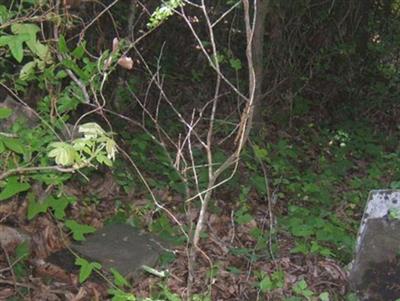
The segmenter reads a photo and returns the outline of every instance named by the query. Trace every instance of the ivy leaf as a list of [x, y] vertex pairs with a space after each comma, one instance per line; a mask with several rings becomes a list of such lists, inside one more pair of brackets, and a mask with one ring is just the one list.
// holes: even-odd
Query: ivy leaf
[[102, 267], [100, 263], [94, 262], [89, 262], [83, 258], [79, 257], [77, 258], [76, 259], [75, 264], [80, 266], [79, 281], [81, 283], [85, 281], [91, 274], [93, 270], [100, 269]]
[[30, 188], [30, 184], [26, 183], [22, 183], [18, 182], [18, 177], [9, 177], [4, 188], [0, 193], [0, 201], [6, 200], [7, 199], [19, 193], [27, 190]]
[[68, 206], [70, 204], [74, 203], [76, 199], [73, 197], [63, 196], [59, 198], [49, 197], [48, 199], [48, 203], [51, 208], [54, 209], [54, 214], [56, 218], [61, 220], [64, 219], [65, 215], [65, 210]]
[[50, 147], [53, 148], [47, 155], [51, 158], [55, 158], [55, 160], [56, 164], [64, 166], [69, 166], [73, 165], [78, 157], [78, 155], [76, 151], [70, 144], [63, 142], [55, 142], [50, 144]]
[[9, 48], [13, 57], [15, 58], [17, 62], [21, 63], [23, 59], [23, 42], [28, 41], [31, 37], [27, 34], [19, 34], [17, 35], [13, 35], [1, 36], [0, 39], [0, 46], [2, 46], [7, 45]]
[[31, 192], [28, 196], [29, 203], [28, 204], [28, 209], [27, 216], [28, 220], [30, 220], [36, 216], [41, 213], [45, 213], [48, 210], [49, 204], [47, 200], [41, 201], [36, 201], [34, 198], [34, 196]]
[[40, 30], [40, 29], [37, 25], [29, 23], [22, 23], [24, 24], [19, 23], [15, 23], [11, 25], [11, 32], [17, 35], [24, 34], [30, 35], [28, 40], [35, 41], [36, 39], [36, 35]]
[[41, 60], [46, 61], [48, 60], [49, 51], [48, 47], [42, 44], [38, 41], [36, 36], [40, 29], [37, 25], [28, 23], [20, 24], [16, 23], [18, 24], [13, 24], [11, 27], [11, 31], [16, 35], [20, 36], [21, 35], [27, 35], [29, 39], [25, 40], [25, 41], [30, 50], [40, 58]]
[[6, 107], [2, 108], [0, 106], [0, 119], [5, 119], [9, 117], [10, 115], [11, 117], [12, 111], [11, 109]]
[[24, 154], [24, 146], [20, 141], [19, 139], [0, 136], [0, 141], [2, 141], [6, 147], [7, 148], [12, 151], [19, 154]]
[[120, 287], [125, 286], [129, 286], [129, 284], [125, 277], [120, 274], [116, 269], [112, 268], [110, 268], [110, 270], [113, 275], [114, 279], [114, 283], [118, 286]]
[[67, 220], [64, 225], [72, 231], [73, 238], [76, 240], [81, 241], [85, 240], [85, 239], [84, 235], [87, 234], [95, 232], [96, 230], [94, 227], [87, 225], [80, 224], [73, 220]]

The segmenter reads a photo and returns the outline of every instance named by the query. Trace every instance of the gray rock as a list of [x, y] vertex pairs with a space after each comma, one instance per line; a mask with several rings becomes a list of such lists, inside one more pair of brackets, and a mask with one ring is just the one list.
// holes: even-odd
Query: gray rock
[[127, 224], [112, 224], [106, 226], [94, 234], [87, 237], [85, 241], [80, 244], [73, 244], [72, 248], [84, 257], [90, 260], [100, 262], [104, 268], [108, 269], [112, 267], [116, 269], [122, 274], [126, 276], [131, 276], [138, 272], [144, 265], [152, 267], [156, 264], [158, 259], [162, 252], [166, 250], [166, 244], [155, 236], [144, 232]]
[[29, 236], [21, 230], [19, 229], [0, 224], [0, 245], [1, 247], [9, 252], [11, 252], [19, 245], [24, 242], [26, 242], [30, 245], [31, 240], [30, 236]]
[[8, 96], [3, 100], [5, 101], [0, 102], [0, 108], [7, 108], [12, 110], [12, 114], [9, 118], [5, 119], [0, 122], [0, 131], [9, 131], [14, 123], [15, 123], [19, 120], [26, 122], [28, 126], [33, 127], [38, 124], [38, 119], [34, 112], [31, 108], [20, 103]]
[[[22, 121], [29, 127], [33, 128], [39, 125], [40, 121], [38, 116], [32, 108], [16, 101], [8, 95], [3, 101], [0, 101], [0, 108], [7, 108], [12, 110], [12, 113], [10, 117], [1, 121], [0, 124], [0, 132], [4, 132], [10, 134], [9, 132], [14, 124], [18, 121]], [[63, 128], [59, 134], [61, 138], [67, 140], [71, 140], [83, 136], [78, 132], [78, 128], [71, 124], [65, 123]]]
[[[391, 300], [391, 296], [395, 296], [400, 297], [400, 287], [391, 284], [391, 280], [395, 284], [400, 280], [395, 277], [397, 267], [398, 257], [400, 253], [400, 220], [392, 218], [390, 212], [400, 212], [400, 191], [396, 190], [377, 190], [370, 193], [358, 234], [355, 257], [350, 274], [350, 282], [352, 286], [358, 293], [362, 300]], [[392, 272], [391, 267], [396, 267]]]

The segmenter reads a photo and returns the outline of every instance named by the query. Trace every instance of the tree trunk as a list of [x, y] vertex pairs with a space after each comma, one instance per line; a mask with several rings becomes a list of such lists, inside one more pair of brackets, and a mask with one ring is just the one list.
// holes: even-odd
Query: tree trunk
[[253, 59], [255, 70], [255, 80], [254, 109], [254, 115], [252, 123], [256, 129], [261, 127], [263, 123], [262, 108], [263, 83], [264, 77], [264, 45], [265, 27], [265, 23], [266, 17], [270, 7], [270, 0], [256, 0], [256, 18], [253, 41], [252, 46], [252, 51]]

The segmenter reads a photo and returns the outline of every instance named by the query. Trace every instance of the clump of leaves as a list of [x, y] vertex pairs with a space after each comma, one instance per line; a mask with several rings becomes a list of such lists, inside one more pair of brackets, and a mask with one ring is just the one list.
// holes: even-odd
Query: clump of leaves
[[83, 134], [82, 138], [74, 139], [71, 143], [67, 142], [54, 142], [49, 145], [51, 149], [48, 154], [49, 157], [54, 158], [56, 163], [59, 165], [67, 167], [73, 166], [71, 167], [78, 169], [83, 167], [92, 166], [92, 161], [95, 160], [100, 164], [104, 164], [111, 167], [112, 163], [115, 159], [115, 155], [117, 151], [116, 142], [112, 139], [110, 134], [106, 133], [97, 123], [87, 123], [79, 126], [79, 133]]
[[182, 0], [168, 0], [170, 1], [165, 1], [162, 5], [157, 8], [150, 17], [149, 23], [147, 24], [148, 28], [152, 29], [158, 26], [163, 22], [167, 20], [168, 18], [174, 14], [174, 10], [175, 10], [184, 4]]

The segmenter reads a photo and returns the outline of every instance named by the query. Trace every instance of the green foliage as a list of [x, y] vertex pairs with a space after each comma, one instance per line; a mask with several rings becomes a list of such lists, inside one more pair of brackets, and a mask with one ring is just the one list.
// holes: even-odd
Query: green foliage
[[157, 27], [171, 16], [174, 14], [174, 10], [178, 9], [180, 6], [184, 5], [184, 1], [180, 0], [168, 0], [164, 2], [152, 13], [152, 14], [147, 25], [150, 29]]
[[71, 143], [65, 142], [54, 142], [49, 145], [51, 149], [48, 154], [49, 157], [54, 158], [57, 164], [63, 166], [73, 166], [75, 169], [92, 165], [92, 160], [96, 160], [99, 164], [104, 164], [110, 167], [112, 166], [112, 161], [115, 160], [115, 155], [117, 150], [115, 141], [96, 123], [88, 123], [79, 126], [79, 132], [83, 134], [83, 138], [74, 139]]
[[389, 218], [393, 220], [399, 220], [400, 218], [400, 210], [398, 209], [393, 209], [389, 210]]
[[120, 274], [116, 269], [112, 268], [110, 270], [111, 274], [112, 273], [114, 280], [114, 284], [119, 287], [127, 286], [128, 287], [130, 286], [128, 282], [125, 277]]
[[79, 278], [79, 282], [82, 283], [89, 278], [93, 271], [97, 271], [101, 269], [102, 265], [96, 262], [89, 262], [83, 258], [79, 257], [77, 257], [75, 263], [76, 265], [80, 266]]
[[[380, 187], [400, 188], [400, 161], [398, 149], [398, 134], [392, 134], [394, 142], [389, 142], [366, 124], [356, 124], [354, 115], [366, 120], [369, 115], [381, 113], [386, 117], [392, 108], [386, 104], [398, 101], [399, 68], [396, 60], [399, 41], [398, 0], [385, 12], [380, 6], [366, 14], [385, 22], [373, 22], [371, 17], [353, 33], [347, 30], [357, 13], [350, 11], [340, 28], [330, 31], [331, 22], [344, 15], [341, 7], [335, 3], [310, 6], [306, 0], [290, 4], [283, 1], [272, 1], [269, 14], [273, 16], [285, 16], [285, 20], [297, 27], [288, 29], [273, 18], [267, 18], [270, 23], [265, 34], [265, 64], [268, 68], [267, 81], [279, 83], [265, 97], [273, 97], [279, 108], [272, 117], [286, 116], [293, 128], [284, 133], [272, 126], [273, 133], [244, 152], [240, 172], [225, 189], [222, 200], [226, 202], [230, 192], [240, 197], [234, 205], [233, 221], [238, 228], [246, 228], [253, 244], [230, 249], [230, 253], [252, 262], [266, 258], [274, 247], [274, 236], [283, 232], [295, 241], [292, 252], [337, 258], [345, 263], [350, 259], [359, 217], [368, 189]], [[28, 196], [28, 220], [49, 211], [71, 231], [74, 239], [81, 240], [95, 229], [68, 219], [66, 210], [77, 200], [64, 194], [62, 186], [76, 175], [58, 173], [61, 169], [70, 171], [101, 165], [111, 166], [126, 194], [147, 196], [139, 180], [121, 161], [114, 165], [117, 147], [112, 135], [93, 122], [78, 127], [83, 137], [61, 142], [57, 137], [72, 117], [79, 104], [98, 105], [102, 116], [109, 107], [99, 103], [115, 96], [111, 88], [115, 81], [110, 75], [126, 44], [109, 50], [93, 46], [92, 26], [89, 31], [83, 30], [77, 45], [69, 30], [76, 28], [76, 19], [49, 11], [50, 1], [12, 1], [9, 6], [0, 4], [0, 66], [4, 75], [2, 79], [21, 99], [31, 98], [30, 89], [39, 96], [34, 101], [41, 120], [33, 127], [17, 121], [7, 133], [0, 133], [0, 164], [3, 172], [16, 171], [0, 181], [0, 202], [18, 196]], [[127, 132], [121, 136], [131, 158], [143, 172], [151, 189], [170, 192], [181, 197], [195, 189], [194, 185], [185, 182], [174, 168], [169, 152], [170, 146], [155, 145], [152, 135]], [[245, 58], [243, 32], [236, 23], [217, 22], [215, 31], [218, 51], [212, 59], [219, 63], [226, 79], [237, 84], [241, 92], [249, 85], [243, 79], [248, 76]], [[151, 214], [150, 230], [177, 244], [186, 242], [186, 238], [178, 236], [179, 230], [163, 212], [150, 203], [137, 208], [120, 200], [116, 218], [140, 224]], [[154, 30], [184, 5], [182, 0], [168, 0], [162, 2], [151, 15], [147, 27]], [[282, 214], [277, 216], [278, 224], [271, 220], [271, 230], [257, 225], [258, 217], [248, 198], [259, 195], [257, 202], [269, 201], [268, 205]], [[276, 271], [271, 274], [255, 273], [257, 280], [256, 287], [265, 295], [284, 286], [284, 271]], [[120, 103], [136, 117], [127, 91], [133, 90], [140, 96], [140, 85], [149, 81], [147, 77], [140, 78], [140, 84], [134, 83], [130, 73], [127, 86], [117, 87], [116, 98], [125, 97]], [[177, 53], [169, 54], [165, 48], [165, 59], [161, 60], [160, 77], [166, 66], [171, 74], [195, 60], [196, 53], [186, 61]], [[109, 290], [112, 300], [136, 300], [135, 296], [122, 291], [122, 287], [129, 287], [125, 278], [115, 270], [111, 270], [116, 288]], [[301, 279], [293, 288], [293, 300], [329, 299], [329, 293], [317, 294], [311, 291], [305, 281]], [[189, 79], [206, 91], [209, 79], [208, 64], [192, 64]], [[161, 103], [159, 120], [172, 138], [187, 130], [170, 117]], [[229, 135], [234, 128], [226, 115], [229, 106], [221, 106], [215, 128], [217, 136]], [[201, 150], [194, 149], [195, 161], [199, 163], [198, 172], [200, 189], [204, 189], [208, 182], [207, 163]], [[79, 258], [76, 263], [81, 266], [80, 281], [85, 281], [93, 271], [102, 267]], [[153, 296], [160, 300], [181, 300], [162, 284]], [[212, 23], [217, 19], [215, 13], [237, 2], [228, 0], [213, 6], [210, 11]], [[329, 129], [324, 128], [325, 119], [316, 126], [317, 115], [325, 110], [333, 115]], [[225, 150], [214, 147], [214, 163], [217, 167], [227, 158]], [[365, 50], [368, 55], [359, 54], [359, 32], [368, 31]], [[276, 96], [283, 95], [281, 87], [294, 95], [289, 106]], [[33, 190], [34, 184], [48, 188], [50, 195], [40, 196]], [[12, 110], [0, 107], [0, 122], [12, 116]], [[116, 28], [124, 28], [127, 13], [116, 21]], [[209, 278], [214, 278], [220, 266], [218, 262], [208, 273]], [[160, 277], [167, 275], [149, 267], [148, 272]], [[227, 45], [219, 37], [230, 29]], [[192, 300], [210, 300], [209, 296], [194, 295]], [[56, 43], [51, 35], [55, 26], [59, 35]], [[194, 95], [193, 102], [202, 107], [201, 98]], [[336, 119], [351, 119], [349, 124], [339, 124]], [[55, 161], [58, 170], [39, 170], [53, 165]], [[172, 209], [180, 211], [184, 205], [173, 203]], [[149, 131], [155, 130], [145, 120], [142, 125]], [[39, 168], [38, 171], [24, 173], [24, 168]], [[389, 217], [398, 219], [399, 213], [392, 210]], [[238, 267], [229, 267], [230, 272], [240, 274]], [[211, 45], [205, 40], [202, 44], [208, 52]], [[197, 126], [199, 137], [203, 137], [202, 126]], [[215, 213], [224, 210], [213, 203]], [[175, 80], [167, 74], [166, 84]], [[52, 12], [38, 17], [36, 12]], [[113, 39], [104, 32], [104, 40]], [[185, 79], [180, 73], [176, 78]], [[168, 206], [169, 200], [161, 200]], [[171, 36], [179, 34], [177, 29]], [[185, 95], [183, 88], [178, 91]]]
[[12, 176], [14, 177], [9, 177], [6, 181], [4, 187], [0, 193], [0, 201], [8, 199], [13, 196], [21, 192], [27, 191], [30, 187], [31, 186], [27, 183], [22, 183], [18, 181], [18, 177]]
[[30, 246], [28, 241], [25, 241], [20, 244], [19, 244], [15, 250], [15, 253], [13, 257], [13, 262], [15, 262], [15, 265], [13, 266], [14, 272], [16, 276], [18, 279], [23, 277], [27, 275], [27, 267], [26, 263], [29, 258], [30, 254]]
[[300, 295], [306, 298], [307, 300], [311, 300], [310, 298], [312, 297], [314, 293], [309, 289], [307, 284], [305, 280], [300, 280], [299, 282], [295, 283], [295, 285], [293, 287], [293, 292], [298, 295]]
[[[321, 212], [320, 216], [316, 215], [317, 211], [295, 206], [289, 206], [289, 214], [287, 218], [282, 219], [282, 225], [288, 228], [291, 234], [299, 238], [297, 245], [292, 251], [306, 254], [309, 253], [318, 253], [324, 256], [332, 256], [333, 254], [329, 247], [324, 247], [319, 243], [327, 242], [335, 244], [340, 250], [351, 252], [353, 244], [353, 240], [346, 230], [344, 225], [328, 212]], [[308, 243], [309, 239], [313, 240]]]
[[258, 281], [257, 286], [263, 294], [273, 291], [275, 289], [283, 288], [285, 283], [285, 276], [283, 271], [276, 271], [269, 275], [264, 272], [257, 273], [258, 275], [259, 283]]
[[[111, 300], [114, 301], [135, 301], [137, 300], [135, 296], [129, 293], [127, 293], [119, 289], [109, 289], [108, 292], [111, 296]], [[149, 301], [151, 301], [150, 299]]]
[[84, 235], [92, 233], [96, 231], [96, 230], [94, 227], [77, 223], [75, 220], [66, 220], [65, 222], [65, 226], [70, 230], [71, 230], [73, 238], [78, 241], [81, 241], [85, 239]]
[[52, 209], [56, 218], [60, 220], [63, 220], [65, 216], [65, 211], [68, 206], [76, 202], [76, 198], [68, 196], [61, 196], [59, 197], [49, 196], [43, 200], [36, 201], [34, 195], [30, 194], [28, 197], [29, 201], [27, 217], [31, 219], [41, 213], [45, 213], [50, 208]]
[[0, 119], [5, 119], [11, 116], [12, 112], [12, 110], [8, 108], [0, 108]]

